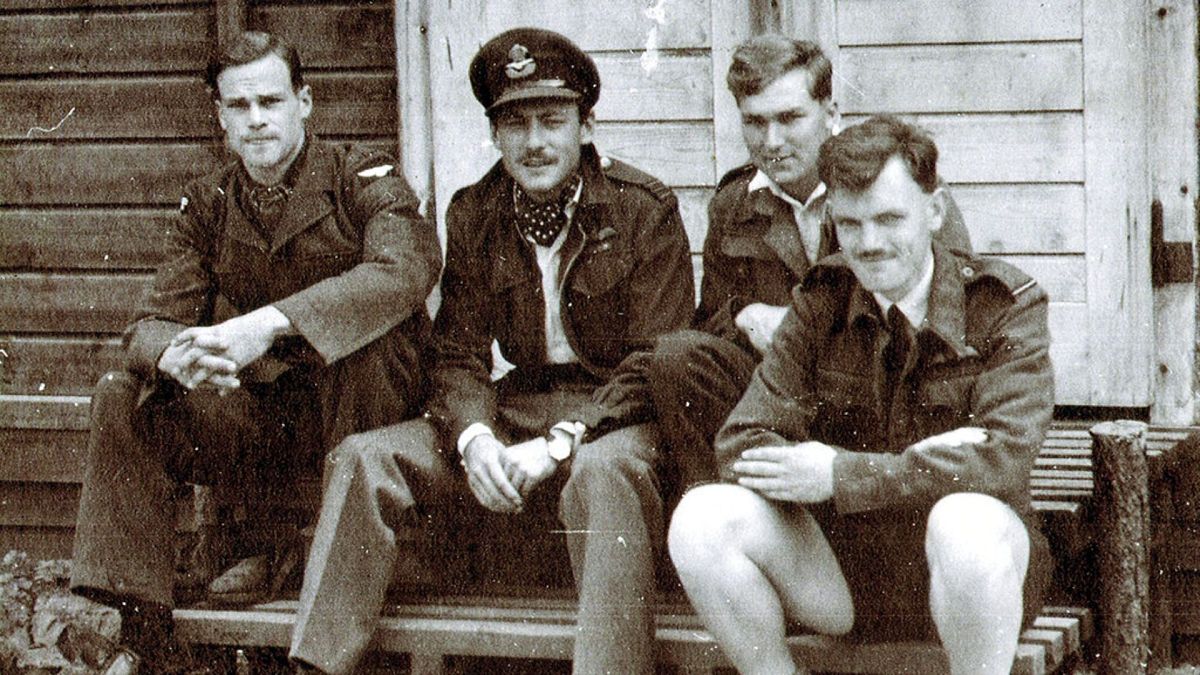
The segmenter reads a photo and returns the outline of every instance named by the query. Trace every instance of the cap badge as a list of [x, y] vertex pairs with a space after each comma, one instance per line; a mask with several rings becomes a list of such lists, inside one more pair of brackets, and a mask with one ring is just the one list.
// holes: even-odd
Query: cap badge
[[514, 44], [508, 53], [510, 61], [505, 67], [505, 71], [508, 78], [513, 79], [519, 79], [532, 75], [536, 70], [536, 63], [529, 55], [527, 48], [519, 44]]

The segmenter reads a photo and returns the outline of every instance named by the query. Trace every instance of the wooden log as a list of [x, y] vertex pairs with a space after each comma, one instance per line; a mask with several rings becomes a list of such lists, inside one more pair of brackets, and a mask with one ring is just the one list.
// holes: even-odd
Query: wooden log
[[1097, 424], [1091, 429], [1096, 475], [1095, 483], [1100, 587], [1101, 649], [1100, 673], [1118, 675], [1147, 672], [1149, 657], [1149, 517], [1149, 501], [1145, 449], [1146, 423], [1122, 420]]

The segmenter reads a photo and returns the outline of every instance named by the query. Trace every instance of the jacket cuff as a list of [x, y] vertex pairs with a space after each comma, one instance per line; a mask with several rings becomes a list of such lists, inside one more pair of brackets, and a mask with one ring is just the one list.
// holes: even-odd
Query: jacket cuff
[[478, 422], [470, 425], [459, 435], [456, 444], [457, 450], [460, 457], [464, 455], [465, 449], [471, 441], [480, 436], [487, 435], [495, 435], [490, 426]]
[[834, 478], [834, 503], [839, 513], [847, 514], [873, 510], [895, 501], [902, 483], [897, 476], [901, 456], [889, 454], [839, 451], [834, 460], [833, 470]]

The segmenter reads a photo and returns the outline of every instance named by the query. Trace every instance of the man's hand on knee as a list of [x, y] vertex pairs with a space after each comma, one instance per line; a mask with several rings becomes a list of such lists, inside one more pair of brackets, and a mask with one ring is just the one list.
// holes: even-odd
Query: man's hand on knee
[[501, 457], [508, 448], [491, 434], [481, 434], [471, 440], [463, 450], [463, 463], [469, 486], [479, 503], [490, 510], [505, 513], [516, 513], [523, 509], [524, 503], [520, 492], [509, 480]]
[[506, 447], [501, 454], [501, 461], [505, 467], [506, 475], [511, 483], [525, 498], [557, 469], [558, 462], [550, 456], [547, 438], [538, 437], [525, 442]]
[[836, 453], [830, 446], [817, 442], [809, 441], [793, 446], [776, 446], [755, 448], [745, 451], [731, 467], [738, 477], [738, 484], [755, 491], [769, 499], [802, 503], [816, 503], [825, 501], [833, 497], [833, 463]]
[[273, 307], [268, 305], [243, 315], [235, 317], [213, 326], [187, 328], [174, 339], [188, 342], [199, 348], [223, 357], [236, 364], [238, 371], [260, 358], [271, 348], [277, 338], [292, 333], [294, 329], [287, 317]]

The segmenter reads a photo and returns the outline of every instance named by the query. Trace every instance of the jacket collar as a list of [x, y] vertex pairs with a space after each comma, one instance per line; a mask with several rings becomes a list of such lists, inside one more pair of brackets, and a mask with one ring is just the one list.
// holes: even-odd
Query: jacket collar
[[745, 226], [753, 221], [764, 220], [770, 224], [762, 236], [763, 241], [771, 248], [782, 262], [797, 276], [803, 276], [808, 270], [810, 265], [804, 251], [802, 240], [790, 205], [775, 195], [768, 188], [761, 188], [748, 193], [740, 200], [738, 209], [735, 214], [736, 231], [753, 231], [753, 227]]
[[225, 196], [227, 213], [227, 237], [274, 254], [301, 232], [334, 209], [329, 178], [334, 172], [334, 159], [328, 147], [318, 141], [313, 134], [306, 134], [303, 148], [288, 172], [285, 181], [293, 190], [286, 203], [270, 243], [238, 204], [240, 190], [249, 190], [253, 183], [238, 160]]
[[[918, 333], [929, 333], [941, 341], [960, 359], [976, 355], [977, 351], [966, 343], [966, 297], [964, 277], [960, 272], [963, 262], [949, 250], [933, 242], [934, 268], [925, 323], [916, 329]], [[839, 253], [819, 262], [816, 268], [839, 268], [853, 281], [847, 311], [847, 325], [854, 325], [860, 320], [880, 321], [880, 308], [873, 295], [860, 285], [850, 269], [844, 255]]]

